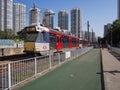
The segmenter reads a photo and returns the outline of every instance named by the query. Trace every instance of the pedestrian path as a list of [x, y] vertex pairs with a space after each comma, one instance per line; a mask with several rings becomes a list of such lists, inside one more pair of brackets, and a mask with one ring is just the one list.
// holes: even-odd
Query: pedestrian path
[[68, 62], [63, 65], [60, 67], [39, 78], [18, 89], [19, 90], [102, 90], [101, 79], [101, 73], [100, 56], [100, 49], [94, 49], [76, 59]]
[[104, 78], [105, 86], [105, 90], [120, 90], [120, 61], [116, 59], [113, 55], [111, 55], [107, 49], [103, 49], [102, 52], [103, 67]]

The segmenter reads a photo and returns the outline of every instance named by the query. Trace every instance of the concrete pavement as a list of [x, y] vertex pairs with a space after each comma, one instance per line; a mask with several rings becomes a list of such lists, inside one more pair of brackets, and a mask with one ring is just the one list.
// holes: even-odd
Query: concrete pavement
[[110, 53], [109, 52], [107, 49], [102, 49], [102, 56], [103, 70], [104, 78], [105, 90], [120, 90], [120, 61], [118, 60]]

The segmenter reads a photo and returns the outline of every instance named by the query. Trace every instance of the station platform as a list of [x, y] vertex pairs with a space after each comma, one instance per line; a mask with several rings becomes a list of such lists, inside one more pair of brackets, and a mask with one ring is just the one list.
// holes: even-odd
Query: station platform
[[103, 67], [104, 81], [105, 90], [120, 90], [120, 61], [110, 53], [112, 52], [106, 49], [102, 49], [102, 59]]

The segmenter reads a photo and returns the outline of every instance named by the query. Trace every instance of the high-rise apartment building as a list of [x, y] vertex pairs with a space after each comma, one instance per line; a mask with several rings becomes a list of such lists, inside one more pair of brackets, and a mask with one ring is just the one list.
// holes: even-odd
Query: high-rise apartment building
[[117, 7], [118, 11], [118, 20], [120, 20], [120, 0], [118, 0], [118, 9]]
[[44, 14], [43, 18], [42, 23], [46, 26], [53, 29], [54, 26], [53, 25], [54, 22], [53, 21], [54, 17], [53, 19], [54, 12], [51, 10], [46, 10], [45, 12], [44, 10]]
[[30, 25], [36, 23], [40, 23], [40, 9], [36, 8], [35, 4], [33, 4], [33, 8], [30, 9], [29, 14], [29, 23]]
[[104, 25], [104, 37], [108, 34], [108, 30], [111, 28], [112, 24], [108, 23], [107, 25]]
[[74, 8], [76, 9], [72, 9], [71, 12], [71, 33], [77, 37], [82, 37], [82, 32], [81, 34], [82, 30], [82, 23], [81, 10], [78, 8]]
[[17, 34], [17, 32], [21, 30], [25, 27], [25, 21], [26, 9], [26, 5], [18, 3], [14, 3], [13, 6], [13, 18], [14, 16], [13, 21], [13, 31], [16, 36]]
[[13, 27], [12, 23], [13, 21], [12, 22], [13, 19], [13, 0], [0, 0], [0, 30], [6, 30], [11, 29], [12, 31]]
[[1, 0], [0, 3], [0, 30], [4, 30], [4, 13], [5, 15], [4, 10], [5, 12], [4, 7], [5, 9], [4, 4], [4, 0]]
[[68, 12], [64, 10], [60, 10], [62, 11], [59, 11], [58, 16], [58, 27], [62, 28], [60, 29], [68, 30]]
[[[90, 43], [95, 42], [96, 42], [96, 37], [95, 32], [91, 31], [93, 32], [89, 32], [89, 42], [92, 42]], [[86, 40], [88, 40], [88, 31], [82, 31], [83, 36], [82, 34], [83, 37], [82, 38]]]

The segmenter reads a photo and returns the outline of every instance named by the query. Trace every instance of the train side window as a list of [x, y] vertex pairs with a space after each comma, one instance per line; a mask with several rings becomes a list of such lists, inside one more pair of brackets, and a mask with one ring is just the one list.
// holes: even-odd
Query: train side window
[[76, 43], [76, 39], [74, 37], [72, 40], [73, 45], [74, 44]]
[[68, 43], [68, 39], [65, 35], [63, 38], [63, 43]]
[[82, 44], [82, 42], [83, 41], [79, 40], [79, 43]]
[[56, 36], [51, 34], [50, 37], [50, 43], [56, 43]]
[[69, 39], [70, 38], [66, 37], [66, 43], [69, 43]]

